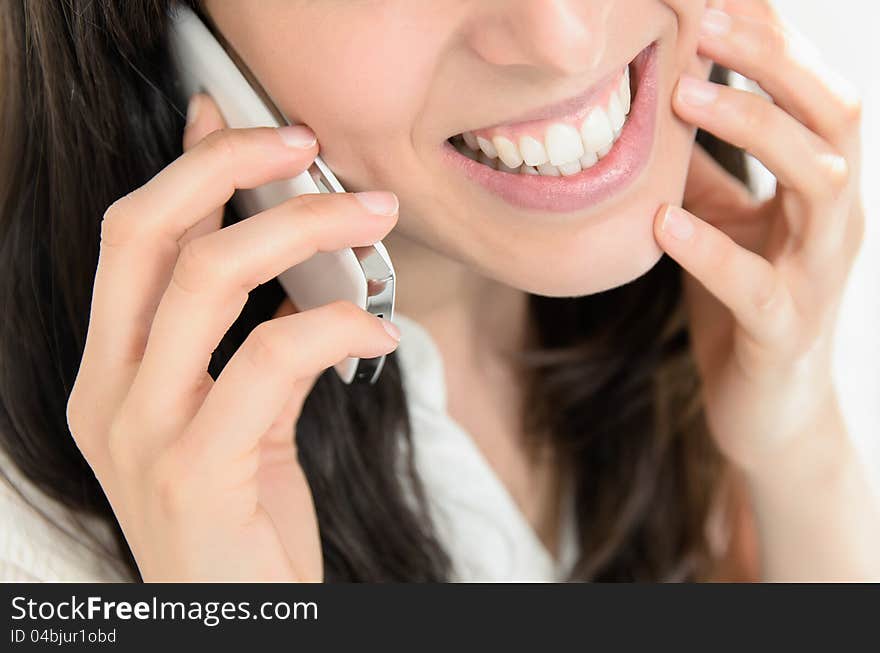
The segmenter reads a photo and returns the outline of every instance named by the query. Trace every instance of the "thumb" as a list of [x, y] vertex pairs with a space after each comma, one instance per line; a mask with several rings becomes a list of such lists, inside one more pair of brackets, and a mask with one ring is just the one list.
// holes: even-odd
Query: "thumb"
[[[196, 93], [190, 99], [187, 110], [187, 119], [183, 135], [183, 148], [184, 152], [191, 150], [209, 134], [219, 129], [225, 128], [226, 124], [218, 107], [209, 95], [202, 93]], [[195, 238], [217, 230], [222, 226], [223, 214], [223, 208], [221, 207], [190, 227], [179, 240], [180, 246]]]

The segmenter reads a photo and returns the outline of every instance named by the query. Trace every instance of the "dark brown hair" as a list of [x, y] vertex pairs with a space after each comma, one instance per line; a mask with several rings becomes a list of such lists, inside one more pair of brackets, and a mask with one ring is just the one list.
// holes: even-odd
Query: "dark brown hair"
[[[3, 60], [0, 150], [0, 444], [26, 479], [76, 514], [99, 516], [115, 529], [120, 549], [114, 553], [137, 579], [137, 569], [100, 486], [68, 432], [65, 404], [82, 355], [98, 252], [101, 215], [114, 200], [142, 184], [181, 153], [182, 102], [176, 95], [166, 45], [168, 0], [144, 0], [121, 3], [110, 0], [7, 0], [0, 8], [0, 43]], [[574, 577], [589, 580], [679, 580], [705, 577], [710, 565], [704, 527], [721, 468], [699, 408], [699, 383], [690, 357], [688, 333], [681, 309], [681, 269], [666, 256], [647, 274], [619, 288], [581, 298], [529, 297], [537, 347], [520, 356], [529, 377], [529, 431], [551, 432], [558, 449], [574, 464], [582, 552]], [[433, 533], [408, 448], [398, 462], [400, 437], [409, 444], [409, 423], [398, 361], [391, 354], [378, 384], [344, 386], [330, 369], [321, 376], [305, 404], [297, 426], [298, 450], [316, 501], [327, 580], [406, 581], [442, 580], [448, 576], [451, 563]], [[284, 293], [274, 280], [257, 288], [211, 360], [210, 373], [215, 377], [254, 326], [272, 316]], [[702, 135], [706, 148], [733, 169], [742, 163], [742, 154]], [[403, 483], [412, 484], [420, 500], [416, 509], [405, 501]]]

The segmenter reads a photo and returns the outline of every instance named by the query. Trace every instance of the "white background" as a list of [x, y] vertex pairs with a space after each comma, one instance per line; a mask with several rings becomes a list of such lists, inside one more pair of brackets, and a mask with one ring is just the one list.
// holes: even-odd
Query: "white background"
[[880, 8], [875, 0], [776, 0], [775, 4], [781, 15], [818, 47], [827, 62], [860, 88], [865, 104], [863, 124], [863, 194], [866, 212], [866, 237], [853, 271], [843, 303], [836, 341], [835, 379], [852, 436], [873, 468], [875, 485], [880, 492], [880, 58], [876, 53]]

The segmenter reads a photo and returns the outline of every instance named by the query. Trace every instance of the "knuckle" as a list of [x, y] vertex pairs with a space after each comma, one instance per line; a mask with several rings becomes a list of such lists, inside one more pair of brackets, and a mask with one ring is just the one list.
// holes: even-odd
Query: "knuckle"
[[746, 138], [753, 138], [753, 135], [765, 133], [769, 126], [771, 130], [777, 127], [778, 118], [772, 109], [772, 105], [756, 95], [742, 91], [736, 95], [739, 106], [737, 111], [742, 131]]
[[331, 316], [331, 318], [339, 323], [361, 319], [365, 311], [349, 300], [337, 300], [327, 305], [327, 309]]
[[68, 428], [75, 440], [77, 440], [80, 434], [86, 427], [86, 417], [87, 411], [83, 410], [85, 402], [80, 398], [82, 391], [77, 383], [75, 383], [70, 394], [66, 405], [65, 416]]
[[130, 195], [126, 195], [113, 202], [105, 211], [101, 220], [100, 237], [101, 246], [120, 246], [134, 239], [138, 226], [138, 221], [129, 218], [130, 210]]
[[275, 368], [279, 360], [283, 360], [285, 356], [285, 345], [286, 339], [279, 333], [279, 329], [274, 320], [270, 320], [257, 325], [248, 336], [243, 347], [246, 358], [252, 365], [262, 373]]
[[851, 178], [850, 167], [845, 157], [835, 153], [827, 153], [820, 155], [820, 163], [826, 183], [824, 190], [824, 195], [830, 200], [837, 200], [849, 187]]
[[288, 200], [289, 203], [298, 210], [309, 211], [317, 211], [317, 208], [322, 205], [326, 197], [331, 197], [334, 195], [330, 195], [318, 193], [305, 193], [293, 197]]
[[99, 448], [96, 436], [98, 433], [93, 421], [90, 417], [90, 411], [86, 408], [89, 404], [77, 398], [73, 398], [68, 401], [66, 408], [66, 419], [70, 436], [83, 456], [91, 463], [98, 455]]
[[764, 22], [760, 33], [760, 37], [755, 40], [755, 50], [753, 55], [765, 62], [770, 61], [777, 61], [788, 56], [791, 49], [791, 40], [789, 35], [783, 27], [773, 22]]
[[226, 257], [218, 256], [211, 242], [209, 237], [204, 236], [192, 240], [186, 243], [181, 250], [173, 271], [172, 280], [176, 285], [189, 292], [199, 292], [231, 276], [232, 257]]
[[753, 304], [758, 313], [762, 315], [768, 316], [777, 314], [781, 309], [783, 305], [784, 294], [782, 291], [782, 285], [777, 274], [773, 269], [763, 272], [756, 284], [753, 296]]
[[212, 156], [223, 159], [234, 161], [236, 157], [236, 140], [233, 130], [227, 127], [216, 130], [207, 135], [203, 140], [201, 144]]
[[842, 111], [845, 121], [851, 125], [858, 125], [862, 123], [864, 112], [864, 101], [861, 95], [854, 95], [842, 102]]
[[329, 210], [328, 203], [333, 201], [334, 195], [321, 194], [315, 193], [308, 193], [291, 198], [288, 202], [288, 206], [292, 212], [298, 214], [299, 224], [300, 228], [304, 230], [307, 238], [311, 238], [311, 229], [312, 225], [320, 225], [326, 222], [327, 215]]

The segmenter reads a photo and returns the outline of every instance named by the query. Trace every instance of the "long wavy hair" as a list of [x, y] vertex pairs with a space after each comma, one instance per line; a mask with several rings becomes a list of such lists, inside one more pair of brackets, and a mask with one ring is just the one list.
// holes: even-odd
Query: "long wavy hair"
[[[166, 41], [170, 0], [7, 0], [0, 5], [0, 51], [3, 61], [0, 103], [0, 444], [23, 477], [74, 514], [96, 516], [114, 531], [119, 549], [108, 553], [137, 581], [139, 573], [102, 489], [69, 433], [65, 406], [83, 351], [98, 253], [101, 215], [114, 200], [139, 186], [180, 155], [184, 113], [176, 97]], [[724, 469], [706, 428], [682, 305], [681, 268], [665, 255], [651, 271], [619, 288], [580, 298], [529, 297], [536, 346], [520, 353], [532, 411], [526, 416], [528, 432], [548, 433], [574, 471], [581, 550], [573, 580], [693, 580], [707, 577], [713, 563], [704, 526]], [[433, 531], [412, 459], [410, 427], [398, 360], [392, 353], [377, 385], [344, 385], [330, 369], [322, 374], [306, 402], [297, 426], [298, 452], [315, 497], [327, 580], [426, 581], [448, 579], [452, 564]], [[274, 279], [252, 291], [244, 310], [213, 355], [209, 371], [215, 378], [254, 326], [271, 317], [285, 294]], [[702, 132], [697, 139], [726, 167], [745, 180], [742, 153]], [[405, 500], [405, 483], [417, 489], [417, 506]], [[715, 69], [715, 80], [725, 79], [725, 70]]]

